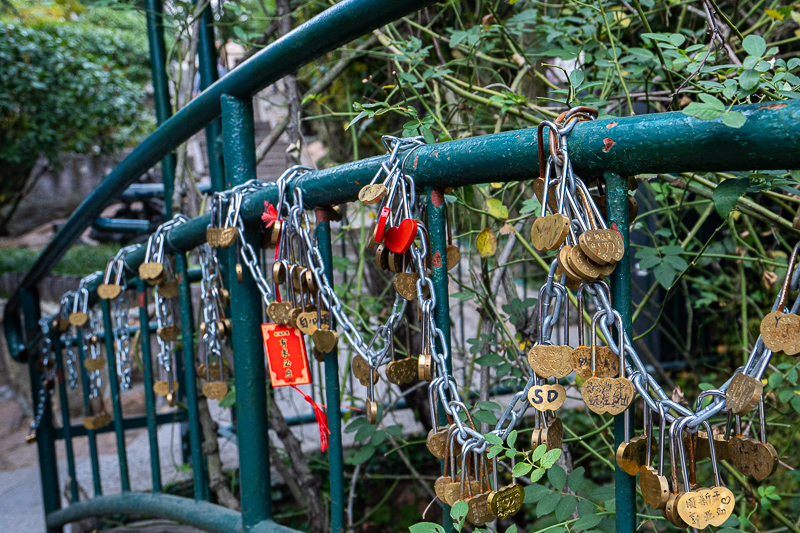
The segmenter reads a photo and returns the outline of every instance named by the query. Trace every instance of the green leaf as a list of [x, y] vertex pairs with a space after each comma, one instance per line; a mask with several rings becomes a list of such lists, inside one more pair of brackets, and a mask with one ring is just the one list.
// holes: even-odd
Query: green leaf
[[551, 491], [543, 485], [535, 484], [525, 486], [524, 491], [524, 503], [527, 504], [536, 503], [543, 497]]
[[518, 435], [517, 430], [512, 430], [506, 439], [506, 441], [509, 447], [514, 447]]
[[484, 437], [487, 441], [489, 444], [496, 445], [502, 445], [502, 439], [497, 435], [493, 433], [487, 433]]
[[554, 511], [556, 507], [561, 499], [561, 494], [553, 493], [551, 492], [541, 498], [538, 503], [536, 509], [536, 513], [538, 517], [542, 517], [547, 515]]
[[536, 196], [525, 200], [522, 204], [520, 211], [521, 214], [530, 213], [528, 212], [541, 213], [541, 204]]
[[369, 425], [367, 419], [364, 417], [354, 419], [345, 429], [344, 432], [347, 433], [351, 433], [357, 431], [361, 427], [365, 425]]
[[710, 94], [706, 93], [700, 93], [698, 96], [700, 100], [709, 105], [710, 107], [719, 111], [725, 111], [725, 104], [720, 100], [714, 96]]
[[677, 271], [682, 271], [688, 268], [688, 264], [683, 258], [676, 256], [665, 256], [663, 262], [670, 266]]
[[565, 520], [574, 513], [577, 502], [577, 498], [572, 495], [564, 495], [558, 504], [555, 511], [557, 521], [563, 521]]
[[503, 446], [499, 445], [495, 445], [491, 446], [487, 455], [489, 459], [491, 459], [495, 457], [504, 451], [504, 450]]
[[681, 34], [674, 33], [668, 37], [669, 42], [674, 45], [674, 46], [679, 47], [685, 42], [685, 38], [686, 37]]
[[531, 473], [530, 479], [532, 483], [536, 483], [541, 480], [546, 470], [541, 468], [538, 468]]
[[659, 249], [662, 254], [669, 256], [678, 256], [682, 254], [684, 250], [681, 246], [677, 245], [668, 245], [662, 247]]
[[675, 278], [675, 271], [673, 267], [667, 264], [663, 263], [653, 269], [653, 273], [659, 283], [666, 289], [670, 287]]
[[607, 485], [596, 488], [592, 493], [590, 498], [594, 499], [604, 501], [606, 501], [615, 498], [615, 489], [613, 485]]
[[748, 178], [736, 178], [732, 179], [728, 179], [719, 184], [714, 191], [712, 196], [717, 212], [722, 218], [726, 218], [730, 212], [734, 209], [739, 198], [746, 192], [750, 182]]
[[639, 268], [642, 269], [647, 270], [653, 267], [662, 263], [662, 258], [654, 256], [650, 257], [645, 257], [639, 261]]
[[601, 521], [603, 517], [593, 514], [586, 514], [581, 516], [573, 525], [573, 529], [578, 530], [589, 529], [594, 527], [598, 525]]
[[361, 426], [356, 432], [354, 437], [354, 441], [359, 442], [363, 441], [371, 437], [375, 433], [377, 426], [367, 424]]
[[345, 128], [345, 130], [349, 129], [350, 127], [362, 119], [370, 115], [371, 113], [372, 112], [365, 111], [361, 111], [356, 117], [351, 120]]
[[460, 531], [462, 528], [468, 512], [468, 505], [466, 501], [462, 500], [452, 506], [450, 513], [455, 528]]
[[541, 466], [546, 469], [552, 467], [561, 455], [562, 451], [560, 448], [556, 448], [545, 453], [541, 460]]
[[502, 201], [496, 198], [490, 198], [486, 200], [487, 210], [490, 215], [500, 220], [506, 220], [509, 214], [508, 209], [503, 205]]
[[444, 528], [440, 525], [435, 523], [427, 522], [420, 522], [409, 527], [410, 533], [444, 533]]
[[493, 411], [501, 409], [501, 405], [495, 402], [491, 401], [482, 401], [478, 403], [477, 402], [476, 407], [480, 409]]
[[498, 354], [490, 353], [476, 359], [475, 362], [476, 363], [483, 366], [495, 366], [504, 361]]
[[553, 465], [547, 472], [547, 476], [554, 489], [559, 491], [563, 490], [567, 480], [567, 475], [563, 468], [558, 465]]
[[749, 69], [744, 71], [743, 71], [739, 77], [739, 84], [742, 89], [746, 91], [751, 91], [758, 87], [761, 77], [760, 73], [753, 69]]
[[357, 451], [350, 459], [347, 463], [354, 465], [362, 464], [368, 460], [374, 455], [376, 451], [376, 447], [370, 444], [367, 444], [360, 447]]
[[505, 533], [517, 533], [517, 525], [515, 524], [513, 524], [507, 528]]
[[683, 113], [698, 119], [701, 120], [711, 120], [719, 118], [723, 112], [707, 104], [693, 102], [686, 106], [682, 111]]
[[577, 69], [570, 72], [569, 77], [569, 81], [573, 88], [577, 90], [583, 84], [584, 80], [584, 75], [583, 71]]
[[585, 467], [578, 467], [571, 472], [568, 477], [568, 486], [572, 491], [577, 493], [583, 483], [585, 474]]
[[765, 40], [760, 36], [752, 34], [744, 38], [742, 45], [745, 51], [751, 56], [758, 57], [762, 57], [766, 51], [767, 46]]
[[512, 471], [512, 477], [519, 477], [524, 476], [530, 473], [533, 467], [530, 463], [524, 462], [518, 462], [514, 467]]
[[473, 413], [473, 418], [479, 422], [485, 423], [491, 425], [497, 424], [497, 417], [493, 412], [484, 410], [478, 410]]
[[724, 124], [730, 127], [737, 129], [743, 127], [747, 119], [743, 113], [736, 111], [730, 111], [727, 113], [722, 115], [721, 119]]

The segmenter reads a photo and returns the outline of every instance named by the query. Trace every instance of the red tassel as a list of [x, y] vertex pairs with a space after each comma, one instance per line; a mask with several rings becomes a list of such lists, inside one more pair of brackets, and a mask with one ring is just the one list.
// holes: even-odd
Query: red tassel
[[302, 395], [306, 401], [312, 405], [317, 421], [320, 434], [320, 451], [325, 452], [329, 446], [329, 441], [328, 436], [330, 435], [330, 431], [328, 427], [327, 416], [320, 406], [321, 405], [316, 404], [312, 398], [304, 393], [294, 385], [291, 385], [294, 389]]
[[[280, 288], [276, 282], [275, 287], [275, 302], [281, 302]], [[276, 244], [274, 260], [277, 261], [279, 257], [280, 241], [280, 231], [279, 233], [279, 237]], [[283, 218], [279, 220], [283, 223]]]

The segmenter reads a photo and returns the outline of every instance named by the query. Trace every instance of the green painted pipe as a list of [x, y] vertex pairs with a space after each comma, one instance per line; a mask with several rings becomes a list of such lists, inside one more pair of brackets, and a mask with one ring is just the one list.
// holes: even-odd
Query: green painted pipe
[[[81, 383], [84, 402], [84, 410], [87, 415], [91, 412], [89, 395], [90, 387], [90, 383], [87, 370], [84, 365], [85, 357], [85, 348], [83, 335], [80, 335], [80, 328], [76, 345], [78, 358], [78, 368], [81, 378]], [[87, 434], [94, 492], [95, 496], [101, 495], [102, 491], [97, 444], [96, 437], [96, 432], [92, 430], [87, 430]]]
[[75, 466], [74, 453], [72, 439], [72, 427], [70, 423], [70, 417], [68, 397], [64, 380], [64, 373], [63, 354], [60, 337], [57, 333], [52, 333], [52, 345], [55, 358], [58, 378], [58, 388], [63, 427], [56, 429], [55, 439], [63, 438], [67, 463], [67, 470], [69, 478], [70, 494], [71, 503], [79, 501], [79, 494]]
[[[331, 533], [338, 533], [344, 529], [344, 477], [343, 450], [340, 405], [340, 382], [338, 356], [338, 347], [325, 355], [324, 369], [325, 375], [325, 388], [328, 419], [328, 427], [330, 431], [329, 452], [329, 470], [331, 509]], [[329, 213], [327, 209], [321, 208], [316, 210], [316, 242], [323, 260], [326, 277], [333, 285], [334, 271], [332, 262], [331, 235]], [[335, 329], [335, 324], [332, 317], [331, 329]]]
[[[631, 308], [631, 288], [628, 195], [627, 179], [616, 173], [608, 172], [604, 174], [608, 201], [608, 222], [610, 227], [616, 226], [623, 238], [625, 252], [611, 276], [612, 305], [621, 315], [627, 337], [632, 339]], [[636, 501], [636, 476], [632, 476], [622, 471], [615, 461], [616, 533], [633, 533], [637, 530]], [[621, 414], [614, 416], [615, 450], [624, 440], [626, 416]], [[631, 434], [635, 410], [635, 403], [628, 408], [628, 423]]]
[[124, 233], [142, 234], [146, 234], [150, 232], [150, 224], [148, 220], [132, 219], [122, 219], [98, 217], [92, 224], [92, 228], [100, 231]]
[[194, 351], [194, 316], [189, 281], [186, 275], [187, 269], [186, 253], [177, 253], [175, 256], [179, 286], [179, 300], [181, 327], [183, 364], [184, 372], [183, 385], [188, 415], [189, 434], [193, 472], [195, 499], [202, 500], [208, 500], [210, 496], [207, 479], [205, 457], [201, 450], [203, 442], [199, 419], [196, 367]]
[[130, 485], [127, 456], [123, 423], [123, 416], [120, 398], [119, 385], [117, 370], [116, 351], [114, 342], [109, 300], [101, 299], [101, 307], [104, 327], [107, 334], [103, 335], [105, 343], [108, 372], [109, 388], [111, 393], [113, 414], [113, 425], [116, 436], [121, 486], [123, 492], [130, 491]]
[[46, 523], [49, 528], [59, 528], [65, 525], [85, 518], [112, 515], [136, 515], [175, 521], [213, 533], [228, 533], [241, 531], [239, 513], [221, 506], [201, 501], [196, 501], [182, 497], [164, 494], [153, 494], [132, 492], [123, 494], [100, 496], [70, 505], [64, 509], [46, 514]]
[[[154, 420], [156, 426], [168, 424], [179, 423], [187, 420], [188, 418], [184, 411], [175, 411], [158, 414], [153, 417], [149, 417], [145, 415], [123, 418], [122, 425], [124, 430], [140, 429], [147, 427], [150, 421]], [[82, 425], [71, 425], [68, 430], [64, 427], [57, 427], [55, 431], [56, 439], [64, 439], [65, 432], [69, 431], [72, 438], [82, 437], [87, 435], [87, 429]], [[113, 426], [106, 426], [95, 431], [95, 434], [107, 433], [114, 431]]]
[[[439, 189], [429, 189], [428, 194], [427, 210], [428, 218], [428, 229], [430, 241], [430, 250], [432, 270], [433, 291], [436, 301], [436, 306], [433, 311], [436, 327], [442, 331], [446, 346], [442, 346], [438, 335], [435, 340], [439, 350], [446, 349], [448, 356], [445, 361], [448, 373], [452, 373], [451, 341], [451, 325], [449, 309], [448, 269], [446, 252], [447, 242], [447, 230], [446, 207], [443, 191]], [[447, 533], [453, 532], [453, 523], [450, 514], [450, 506], [442, 501], [443, 525]], [[439, 397], [438, 415], [439, 419], [435, 422], [443, 426], [448, 424], [446, 413]]]
[[[235, 254], [237, 249], [232, 247], [228, 255], [228, 282], [231, 304], [232, 335], [239, 456], [246, 459], [246, 466], [240, 470], [242, 518], [244, 529], [248, 531], [260, 522], [271, 518], [271, 489], [266, 388], [268, 382], [265, 370], [264, 353], [259, 326], [263, 316], [261, 295], [249, 269], [243, 268], [241, 283], [237, 281], [235, 266], [238, 260]], [[222, 99], [225, 174], [228, 189], [256, 177], [255, 145], [252, 100], [225, 95]], [[259, 243], [259, 229], [251, 224], [245, 226], [245, 239], [251, 243]]]
[[136, 283], [139, 308], [139, 318], [141, 326], [140, 335], [140, 345], [144, 386], [144, 390], [149, 446], [151, 473], [153, 492], [158, 494], [162, 490], [156, 416], [155, 401], [153, 386], [154, 381], [153, 376], [151, 346], [151, 337], [147, 304], [147, 291], [150, 286], [140, 279]]
[[[45, 400], [43, 414], [36, 432], [36, 442], [43, 503], [45, 513], [54, 511], [60, 508], [61, 497], [54, 434], [51, 397], [48, 393]], [[25, 328], [28, 338], [33, 338], [35, 334], [41, 332], [38, 322], [41, 317], [40, 310], [40, 301], [38, 291], [35, 287], [33, 290], [24, 290], [22, 294], [23, 301], [22, 306], [25, 319]], [[37, 358], [31, 357], [28, 363], [32, 398], [32, 404], [37, 410], [42, 376], [37, 367]], [[54, 533], [61, 530], [57, 528], [48, 528], [48, 533]]]
[[[74, 212], [27, 273], [20, 286], [33, 287], [48, 274], [67, 250], [73, 245], [88, 225], [99, 215], [112, 198], [123, 193], [127, 187], [193, 135], [221, 115], [220, 99], [225, 93], [245, 98], [251, 96], [302, 66], [345, 44], [406, 15], [433, 4], [435, 0], [343, 0], [263, 49], [210, 87], [167, 120], [128, 155]], [[19, 293], [15, 292], [6, 304], [4, 322], [15, 328], [19, 323], [9, 322], [19, 309]], [[12, 335], [10, 347], [13, 358], [26, 357], [20, 350], [19, 338]]]
[[[213, 14], [209, 1], [203, 9], [200, 18], [197, 55], [199, 67], [198, 71], [200, 78], [200, 90], [204, 91], [218, 80], [217, 59], [217, 53], [215, 43]], [[221, 149], [221, 122], [218, 118], [211, 121], [205, 128], [206, 143], [209, 166], [209, 174], [211, 182], [211, 190], [216, 192], [224, 189], [224, 172]], [[198, 0], [194, 0], [196, 5]]]
[[[145, 0], [145, 5], [150, 56], [152, 82], [154, 91], [154, 102], [156, 111], [157, 121], [160, 126], [172, 116], [167, 69], [166, 51], [163, 30], [163, 6], [161, 0]], [[164, 185], [164, 206], [166, 219], [172, 219], [172, 198], [174, 190], [174, 184], [176, 160], [175, 156], [171, 151], [164, 154], [162, 161], [162, 181]]]

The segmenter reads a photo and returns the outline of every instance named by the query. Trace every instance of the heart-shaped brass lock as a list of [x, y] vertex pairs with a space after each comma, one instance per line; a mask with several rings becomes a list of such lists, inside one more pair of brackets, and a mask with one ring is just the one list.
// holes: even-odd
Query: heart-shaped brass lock
[[461, 253], [458, 247], [449, 243], [446, 248], [446, 254], [447, 268], [449, 272], [451, 270], [457, 266], [461, 259]]
[[558, 379], [566, 377], [572, 372], [572, 364], [571, 357], [573, 349], [569, 346], [536, 345], [531, 348], [528, 353], [528, 361], [533, 370], [540, 376], [544, 378], [554, 377]]
[[764, 384], [761, 381], [738, 371], [733, 377], [726, 391], [725, 397], [727, 409], [736, 415], [742, 416], [748, 414], [758, 405], [763, 393]]
[[567, 262], [573, 271], [582, 278], [590, 281], [600, 279], [603, 275], [604, 270], [589, 259], [580, 247], [574, 246], [567, 257]]
[[271, 319], [277, 324], [285, 325], [289, 323], [292, 307], [290, 303], [286, 302], [271, 302], [267, 311]]
[[[355, 355], [352, 359], [351, 368], [354, 377], [356, 377], [363, 386], [368, 386], [370, 377], [369, 378], [370, 367], [368, 362], [360, 356]], [[379, 374], [377, 369], [373, 367], [372, 371], [373, 383], [377, 383], [379, 379]]]
[[168, 299], [177, 298], [179, 294], [179, 286], [177, 280], [171, 280], [169, 281], [165, 281], [159, 284], [157, 288], [157, 291], [160, 297]]
[[160, 396], [165, 397], [169, 391], [169, 387], [167, 381], [156, 381], [153, 386], [153, 390], [156, 394]]
[[534, 247], [540, 251], [555, 250], [561, 246], [569, 233], [570, 221], [568, 217], [562, 214], [554, 214], [541, 217], [536, 219], [531, 229], [531, 241]]
[[157, 329], [157, 334], [162, 341], [167, 342], [173, 342], [177, 340], [180, 333], [180, 331], [177, 325], [171, 324], [172, 325], [163, 326]]
[[219, 247], [224, 248], [228, 248], [233, 245], [236, 239], [238, 232], [238, 228], [234, 227], [221, 228], [219, 234]]
[[219, 400], [223, 399], [229, 393], [229, 388], [227, 383], [220, 381], [213, 381], [203, 384], [202, 391], [203, 395], [208, 399]]
[[761, 322], [760, 331], [764, 345], [773, 352], [778, 352], [782, 351], [791, 356], [797, 355], [800, 351], [800, 316], [792, 313], [783, 313], [779, 311], [768, 313]]
[[98, 286], [97, 290], [98, 298], [106, 300], [111, 300], [117, 298], [121, 293], [121, 286], [116, 284], [107, 284], [105, 283]]
[[594, 412], [598, 414], [608, 413], [614, 415], [619, 414], [626, 410], [631, 403], [635, 394], [635, 390], [633, 384], [627, 379], [623, 377], [617, 378], [604, 378], [592, 377], [587, 380], [581, 389], [581, 394], [587, 406]]
[[690, 526], [699, 529], [703, 529], [710, 525], [717, 527], [721, 526], [732, 514], [735, 504], [735, 499], [732, 492], [727, 487], [712, 487], [686, 493], [679, 499], [676, 506], [680, 518]]
[[[616, 452], [616, 461], [621, 470], [632, 476], [636, 475], [645, 463], [647, 450], [647, 439], [646, 435], [640, 435], [630, 439], [630, 441], [621, 443]], [[655, 451], [654, 442], [651, 450]]]
[[521, 509], [524, 499], [524, 487], [520, 484], [513, 484], [491, 493], [488, 498], [488, 502], [492, 513], [499, 519], [504, 519], [517, 513]]
[[107, 362], [105, 357], [101, 356], [96, 358], [89, 358], [85, 359], [83, 364], [87, 371], [92, 372], [100, 370], [106, 366]]
[[359, 191], [358, 198], [364, 205], [372, 205], [382, 200], [388, 192], [387, 187], [381, 183], [375, 183], [377, 184], [366, 185]]
[[664, 508], [670, 496], [669, 487], [669, 483], [666, 477], [658, 475], [658, 470], [649, 466], [642, 466], [639, 471], [639, 482], [642, 493], [643, 499], [653, 510], [662, 509]]
[[[547, 201], [549, 209], [553, 212], [558, 212], [557, 195], [557, 183], [551, 181], [548, 191], [548, 201]], [[541, 205], [543, 196], [545, 180], [540, 177], [533, 180], [532, 188]]]
[[389, 362], [386, 368], [386, 377], [389, 382], [398, 385], [410, 384], [417, 378], [418, 362], [411, 358], [406, 358], [401, 360]]
[[566, 398], [566, 392], [564, 387], [558, 383], [553, 385], [535, 385], [530, 388], [528, 392], [528, 400], [534, 408], [540, 411], [551, 410], [556, 410], [562, 406]]
[[[614, 354], [608, 346], [596, 346], [596, 377], [603, 378], [611, 378], [616, 376], [619, 372], [619, 359], [618, 355]], [[591, 348], [587, 346], [582, 345], [577, 347], [572, 351], [571, 358], [571, 365], [576, 374], [585, 379], [592, 378], [591, 359]]]
[[329, 353], [333, 351], [338, 343], [338, 335], [335, 331], [319, 329], [313, 333], [312, 337], [315, 347], [320, 351], [324, 353]]
[[561, 449], [563, 441], [563, 424], [560, 418], [556, 417], [550, 421], [547, 427], [540, 430], [539, 435], [539, 440], [538, 444], [545, 444], [547, 452], [554, 449]]
[[599, 265], [605, 265], [611, 263], [615, 263], [621, 260], [624, 254], [624, 243], [621, 235], [619, 231], [612, 229], [605, 229], [603, 230], [588, 230], [580, 235], [578, 239], [579, 245], [581, 249], [588, 258]]
[[318, 329], [318, 318], [316, 312], [303, 312], [298, 315], [296, 322], [296, 327], [301, 330], [304, 334], [311, 335]]
[[69, 315], [69, 324], [73, 326], [79, 327], [83, 327], [87, 323], [89, 318], [87, 313], [82, 312], [74, 312]]
[[447, 438], [448, 428], [443, 428], [438, 430], [431, 429], [426, 439], [426, 447], [433, 456], [439, 459], [444, 459], [446, 454]]
[[467, 500], [468, 506], [467, 521], [473, 525], [480, 527], [484, 526], [486, 523], [491, 522], [497, 518], [492, 512], [488, 500], [490, 494], [489, 492], [485, 492], [472, 497]]
[[730, 440], [729, 448], [730, 450], [731, 461], [738, 470], [746, 476], [752, 475], [756, 480], [760, 481], [767, 478], [776, 471], [778, 464], [778, 456], [774, 447], [768, 443], [762, 443], [750, 438], [739, 435], [735, 435]]
[[417, 282], [419, 279], [419, 275], [415, 273], [400, 273], [393, 279], [393, 285], [397, 294], [407, 301], [417, 301]]
[[145, 263], [142, 263], [138, 268], [139, 275], [141, 279], [148, 281], [149, 284], [154, 285], [159, 278], [165, 274], [164, 265], [158, 262], [149, 262]]
[[221, 228], [211, 227], [207, 227], [206, 232], [206, 241], [212, 248], [216, 248], [220, 246], [220, 234]]
[[100, 414], [93, 417], [93, 421], [94, 429], [99, 429], [106, 426], [110, 424], [112, 420], [111, 413], [104, 412]]

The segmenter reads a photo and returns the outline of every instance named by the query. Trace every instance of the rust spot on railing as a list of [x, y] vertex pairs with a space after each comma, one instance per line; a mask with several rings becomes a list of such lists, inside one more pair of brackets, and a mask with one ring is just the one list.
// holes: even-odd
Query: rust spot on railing
[[618, 125], [618, 123], [616, 122], [611, 122], [605, 126], [607, 127], [605, 128], [610, 129]]
[[442, 190], [438, 189], [432, 189], [430, 195], [431, 193], [431, 201], [435, 207], [441, 207], [444, 203], [444, 195]]
[[440, 251], [436, 251], [433, 256], [432, 259], [432, 266], [435, 268], [441, 268], [442, 266], [442, 260], [441, 253]]
[[609, 152], [611, 149], [616, 143], [614, 140], [609, 137], [607, 137], [603, 139], [604, 144], [604, 148], [601, 150], [604, 152]]
[[783, 108], [787, 106], [787, 104], [785, 103], [774, 103], [769, 105], [763, 106], [758, 108], [758, 110], [765, 110], [763, 109], [771, 110], [775, 110]]

